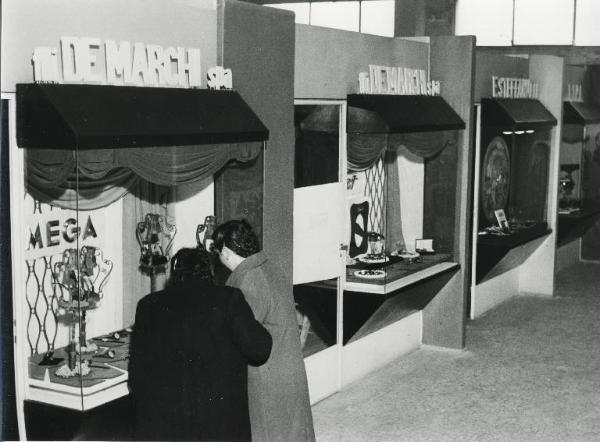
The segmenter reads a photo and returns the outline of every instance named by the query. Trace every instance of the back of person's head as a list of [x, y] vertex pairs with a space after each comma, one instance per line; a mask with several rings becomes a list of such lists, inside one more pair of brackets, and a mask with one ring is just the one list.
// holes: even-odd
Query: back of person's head
[[182, 248], [171, 258], [171, 267], [170, 278], [168, 284], [169, 287], [176, 287], [194, 281], [200, 281], [208, 283], [213, 283], [213, 263], [211, 253], [199, 248]]
[[249, 223], [245, 220], [230, 220], [218, 226], [213, 235], [214, 245], [217, 251], [222, 251], [224, 245], [225, 246], [241, 257], [246, 258], [256, 253], [260, 250], [258, 238]]

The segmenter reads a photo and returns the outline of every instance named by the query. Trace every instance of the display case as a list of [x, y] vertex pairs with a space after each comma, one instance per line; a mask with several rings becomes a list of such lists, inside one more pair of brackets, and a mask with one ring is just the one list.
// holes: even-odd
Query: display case
[[546, 235], [550, 233], [547, 215], [548, 207], [551, 143], [551, 130], [556, 124], [556, 119], [537, 99], [525, 98], [483, 98], [481, 102], [481, 128], [479, 186], [478, 254], [476, 272], [476, 283], [480, 282], [511, 249]]
[[[15, 403], [20, 438], [51, 440], [127, 438], [112, 429], [132, 422], [128, 401], [128, 354], [137, 303], [145, 295], [163, 289], [169, 277], [169, 259], [182, 247], [209, 247], [212, 225], [230, 219], [246, 218], [258, 234], [263, 249], [281, 268], [292, 296], [292, 251], [288, 245], [292, 235], [293, 124], [290, 104], [293, 98], [294, 20], [289, 12], [236, 2], [200, 2], [139, 1], [93, 0], [77, 6], [67, 0], [8, 0], [2, 2], [2, 58], [12, 62], [2, 64], [2, 196], [10, 183], [10, 227], [2, 223], [3, 249], [12, 256], [2, 275], [3, 288], [7, 271], [11, 274], [6, 294], [14, 311], [3, 309], [2, 323], [14, 331], [14, 358], [3, 352], [7, 365], [15, 364], [14, 376], [3, 370], [4, 392], [13, 383], [15, 395], [2, 398]], [[93, 421], [102, 432], [83, 435]], [[264, 68], [277, 59], [277, 69]], [[162, 349], [156, 348], [156, 359], [161, 357]], [[221, 283], [227, 272], [219, 272]]]
[[476, 51], [475, 98], [476, 129], [473, 134], [475, 146], [475, 162], [473, 177], [473, 190], [472, 253], [469, 315], [473, 320], [512, 297], [530, 293], [542, 296], [552, 296], [554, 292], [558, 198], [558, 179], [560, 144], [562, 125], [558, 124], [562, 116], [563, 89], [565, 70], [564, 59], [560, 57], [522, 52], [516, 54], [510, 50], [493, 50], [481, 48]]
[[[559, 185], [559, 221], [558, 239], [557, 243], [559, 247], [584, 236], [600, 217], [600, 183], [598, 179], [598, 156], [596, 152], [600, 147], [600, 108], [592, 103], [570, 100], [563, 103], [563, 131], [560, 158]], [[582, 242], [582, 248], [586, 249], [581, 258], [586, 259], [584, 255], [593, 260], [595, 247], [584, 246]]]
[[[262, 151], [269, 132], [239, 94], [231, 90], [181, 89], [32, 83], [17, 85], [13, 108], [16, 125], [13, 166], [21, 171], [22, 181], [14, 184], [23, 191], [23, 198], [13, 206], [13, 235], [24, 240], [13, 245], [15, 299], [18, 304], [16, 321], [23, 332], [18, 341], [27, 358], [26, 399], [85, 411], [127, 394], [129, 345], [137, 301], [146, 294], [163, 289], [169, 274], [169, 259], [179, 247], [206, 247], [215, 213], [220, 220], [244, 216], [251, 221], [262, 220]], [[225, 184], [229, 174], [234, 173], [237, 181], [246, 183], [244, 190], [237, 191], [234, 205], [214, 206], [230, 188]], [[224, 116], [213, 112], [218, 106], [228, 110]]]
[[[389, 300], [403, 289], [459, 267], [454, 258], [455, 236], [454, 223], [456, 184], [458, 132], [465, 127], [463, 121], [440, 96], [380, 95], [356, 94], [347, 97], [349, 108], [347, 126], [348, 175], [347, 198], [349, 209], [349, 250], [346, 268], [344, 342], [350, 342], [396, 321], [416, 307], [406, 310], [384, 305], [399, 302]], [[429, 289], [424, 291], [419, 304], [423, 307], [436, 292]], [[381, 308], [386, 314], [375, 314]]]
[[[340, 293], [340, 235], [337, 231], [340, 221], [342, 202], [335, 199], [343, 183], [342, 155], [343, 149], [343, 120], [346, 108], [343, 102], [319, 100], [297, 100], [294, 107], [295, 136], [294, 189], [294, 222], [297, 227], [295, 234], [305, 233], [295, 237], [294, 248], [295, 260], [298, 265], [294, 277], [294, 290], [303, 356], [307, 358], [338, 344], [338, 301]], [[298, 262], [306, 258], [310, 259], [308, 263]]]
[[[310, 387], [317, 397], [325, 396], [419, 347], [422, 343], [458, 348], [463, 347], [466, 230], [467, 194], [461, 175], [470, 173], [471, 141], [467, 135], [470, 116], [471, 82], [474, 42], [471, 36], [416, 40], [397, 38], [385, 38], [297, 24], [295, 81], [297, 140], [305, 140], [314, 147], [313, 163], [298, 158], [298, 149], [308, 147], [296, 145], [296, 164], [311, 164], [311, 171], [301, 170], [307, 185], [294, 189], [294, 279], [297, 298], [309, 303], [331, 338], [336, 320], [336, 343], [305, 358]], [[454, 70], [459, 59], [465, 70]], [[343, 116], [332, 105], [341, 104]], [[342, 149], [335, 150], [338, 138]]]

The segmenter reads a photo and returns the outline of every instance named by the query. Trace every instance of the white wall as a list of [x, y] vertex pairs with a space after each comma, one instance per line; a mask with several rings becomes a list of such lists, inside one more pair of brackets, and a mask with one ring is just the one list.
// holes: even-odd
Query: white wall
[[[31, 61], [34, 48], [39, 46], [58, 47], [62, 36], [95, 37], [105, 40], [125, 41], [200, 49], [203, 71], [216, 64], [216, 38], [217, 20], [213, 0], [194, 1], [188, 0], [129, 0], [125, 2], [118, 0], [91, 0], [81, 1], [59, 0], [2, 0], [1, 79], [1, 92], [14, 92], [16, 83], [33, 82], [33, 72]], [[104, 59], [98, 59], [99, 68], [104, 67]]]
[[203, 223], [206, 216], [210, 215], [214, 215], [214, 185], [212, 177], [192, 185], [182, 186], [178, 186], [174, 188], [174, 199], [169, 208], [175, 218], [177, 233], [174, 240], [171, 252], [171, 256], [178, 250], [183, 247], [196, 247], [196, 231], [198, 224]]

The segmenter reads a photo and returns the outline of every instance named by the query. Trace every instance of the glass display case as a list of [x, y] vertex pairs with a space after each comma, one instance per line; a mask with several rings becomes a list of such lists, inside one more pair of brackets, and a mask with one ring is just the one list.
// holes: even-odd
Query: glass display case
[[479, 188], [478, 256], [477, 260], [476, 281], [480, 281], [509, 250], [513, 248], [549, 233], [547, 213], [551, 140], [551, 130], [556, 124], [556, 118], [536, 99], [483, 98], [481, 102], [481, 124]]
[[[351, 342], [394, 322], [424, 306], [438, 292], [423, 282], [459, 267], [454, 259], [455, 243], [457, 148], [463, 121], [440, 96], [360, 95], [348, 95], [347, 140], [347, 182], [346, 195], [348, 219], [347, 235], [349, 246], [344, 289], [344, 343]], [[401, 290], [404, 296], [395, 297]]]
[[558, 242], [559, 246], [577, 238], [588, 235], [587, 240], [582, 242], [582, 259], [598, 259], [598, 255], [595, 251], [597, 244], [592, 238], [595, 234], [590, 229], [596, 222], [600, 213], [600, 182], [598, 178], [600, 170], [600, 110], [596, 104], [579, 101], [564, 101], [563, 106], [563, 128], [560, 158], [559, 193], [559, 223]]
[[[17, 366], [24, 368], [24, 399], [85, 411], [127, 394], [129, 346], [137, 301], [148, 293], [163, 289], [169, 276], [169, 259], [181, 247], [210, 247], [210, 235], [216, 221], [243, 217], [262, 226], [263, 147], [269, 132], [239, 95], [232, 90], [179, 89], [31, 83], [18, 85], [14, 99], [8, 99], [12, 125], [2, 125], [4, 139], [10, 140], [13, 196], [12, 217], [13, 248], [13, 289], [16, 306]], [[228, 109], [225, 115], [212, 112], [217, 106]]]
[[340, 249], [342, 220], [339, 216], [343, 201], [333, 199], [342, 185], [341, 180], [342, 125], [343, 107], [340, 103], [315, 100], [306, 102], [299, 100], [294, 107], [295, 135], [294, 204], [295, 208], [294, 225], [295, 232], [294, 251], [294, 294], [297, 310], [297, 317], [304, 357], [309, 357], [338, 344], [338, 319], [341, 267]]

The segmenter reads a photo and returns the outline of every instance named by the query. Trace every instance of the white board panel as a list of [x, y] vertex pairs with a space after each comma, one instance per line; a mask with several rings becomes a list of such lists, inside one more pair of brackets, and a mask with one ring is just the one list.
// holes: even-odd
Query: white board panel
[[424, 159], [413, 154], [404, 147], [401, 147], [398, 152], [399, 189], [400, 195], [402, 229], [402, 233], [404, 238], [406, 249], [412, 252], [415, 252], [415, 240], [423, 237], [424, 190]]
[[293, 283], [297, 284], [323, 280], [339, 277], [341, 272], [340, 259], [340, 246], [342, 242], [345, 199], [341, 184], [338, 182], [329, 184], [294, 189], [294, 216], [293, 267], [294, 271]]

